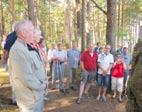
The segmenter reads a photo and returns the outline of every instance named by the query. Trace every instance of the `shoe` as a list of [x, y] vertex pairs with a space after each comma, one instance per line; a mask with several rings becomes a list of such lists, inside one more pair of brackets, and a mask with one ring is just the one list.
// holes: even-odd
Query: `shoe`
[[105, 103], [106, 101], [106, 97], [104, 96], [102, 96], [102, 99]]
[[66, 93], [65, 89], [60, 89], [60, 92], [64, 94], [65, 96], [66, 94]]
[[74, 91], [78, 90], [73, 86], [70, 86], [70, 89]]
[[81, 102], [81, 98], [78, 98], [76, 101], [77, 104], [80, 104]]
[[118, 100], [121, 104], [122, 101], [122, 98], [120, 97], [119, 96]]
[[65, 89], [65, 91], [68, 95], [70, 93], [69, 89]]
[[116, 95], [113, 95], [112, 98], [115, 99], [116, 97]]
[[49, 98], [48, 97], [44, 97], [45, 102], [46, 101], [49, 101]]
[[15, 102], [10, 102], [9, 105], [17, 106], [17, 103]]
[[90, 98], [88, 94], [86, 94], [88, 93], [84, 94], [85, 98], [89, 99]]
[[99, 94], [96, 99], [98, 102], [100, 100], [101, 96]]

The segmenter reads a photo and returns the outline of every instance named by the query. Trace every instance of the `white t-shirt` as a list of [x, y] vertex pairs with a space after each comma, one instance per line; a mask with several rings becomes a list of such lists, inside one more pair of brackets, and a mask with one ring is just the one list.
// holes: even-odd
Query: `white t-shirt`
[[[101, 53], [100, 55], [99, 53], [98, 59], [98, 63], [100, 63], [102, 67], [106, 70], [109, 68], [110, 64], [113, 64], [114, 63], [114, 59], [113, 55], [109, 53], [110, 54]], [[102, 71], [99, 67], [98, 72], [100, 74], [102, 74]], [[106, 73], [109, 75], [110, 75], [110, 70]]]
[[55, 49], [49, 49], [48, 54], [48, 60], [49, 62], [53, 60], [51, 60], [53, 57], [53, 51], [54, 53]]
[[59, 51], [60, 50], [54, 50], [53, 53], [53, 58], [58, 58], [62, 61], [63, 61], [67, 60], [67, 52], [63, 50]]

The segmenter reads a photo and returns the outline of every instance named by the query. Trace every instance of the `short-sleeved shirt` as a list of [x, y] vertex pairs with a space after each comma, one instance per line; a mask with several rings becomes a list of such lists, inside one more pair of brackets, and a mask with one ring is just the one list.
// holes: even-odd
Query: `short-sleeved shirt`
[[55, 49], [49, 49], [48, 52], [48, 61], [53, 61], [51, 60], [53, 57], [53, 53]]
[[96, 53], [94, 52], [92, 56], [90, 54], [88, 51], [86, 51], [82, 53], [81, 56], [80, 60], [83, 62], [85, 70], [87, 70], [89, 72], [96, 71], [97, 65], [97, 61], [98, 57]]
[[127, 52], [126, 54], [124, 53], [123, 52], [122, 56], [124, 60], [124, 61], [127, 66], [130, 65], [131, 61], [131, 57]]
[[7, 37], [4, 47], [4, 48], [6, 51], [10, 51], [10, 50], [12, 46], [15, 42], [17, 38], [15, 30], [14, 32], [10, 33]]
[[112, 76], [118, 78], [122, 78], [124, 75], [124, 67], [122, 63], [118, 64], [116, 64], [112, 69]]
[[68, 65], [72, 68], [77, 68], [78, 66], [78, 65], [80, 58], [80, 51], [78, 49], [74, 49], [72, 48], [68, 50], [67, 53], [68, 61]]
[[[100, 55], [99, 53], [98, 59], [98, 63], [100, 63], [102, 67], [106, 70], [109, 68], [110, 64], [113, 64], [114, 63], [114, 59], [113, 55], [109, 53], [110, 54], [101, 53]], [[100, 74], [102, 74], [102, 71], [99, 67], [98, 72]], [[110, 69], [107, 74], [110, 75]]]
[[60, 50], [54, 50], [53, 54], [53, 58], [58, 58], [62, 61], [68, 60], [67, 59], [67, 52], [63, 50], [59, 51]]

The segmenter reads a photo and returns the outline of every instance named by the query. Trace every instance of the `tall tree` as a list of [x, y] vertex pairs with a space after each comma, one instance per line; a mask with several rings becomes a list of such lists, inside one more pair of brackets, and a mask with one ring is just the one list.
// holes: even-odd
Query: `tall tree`
[[1, 36], [3, 39], [3, 35], [5, 34], [5, 20], [4, 11], [3, 2], [5, 1], [1, 0], [0, 2], [1, 10]]
[[84, 51], [85, 50], [86, 42], [85, 41], [86, 37], [85, 24], [85, 3], [86, 5], [85, 1], [87, 0], [82, 0], [82, 8], [81, 13], [82, 11], [81, 16], [81, 50]]
[[91, 12], [90, 0], [86, 0], [86, 10], [87, 8], [86, 13], [86, 38], [87, 44], [86, 42], [87, 46], [88, 46], [88, 45], [92, 40], [91, 41], [91, 36], [90, 23], [90, 10]]
[[116, 0], [107, 0], [107, 20], [106, 35], [106, 41], [108, 45], [109, 43], [112, 47], [112, 51], [116, 50], [115, 49], [115, 45], [116, 31]]
[[14, 0], [10, 0], [8, 1], [9, 5], [9, 9], [11, 16], [12, 20], [11, 18], [11, 27], [12, 29], [12, 25], [15, 21], [15, 17], [16, 18], [14, 5]]
[[35, 10], [34, 1], [35, 0], [27, 0], [28, 6], [28, 11], [29, 19], [31, 20], [35, 27], [36, 25], [37, 27], [37, 19]]
[[69, 11], [70, 5], [70, 1], [68, 0], [64, 0], [64, 6], [65, 20], [65, 31], [66, 43], [69, 48], [70, 46], [71, 42], [70, 44], [71, 38], [71, 28], [70, 23], [71, 25], [70, 20], [70, 9]]

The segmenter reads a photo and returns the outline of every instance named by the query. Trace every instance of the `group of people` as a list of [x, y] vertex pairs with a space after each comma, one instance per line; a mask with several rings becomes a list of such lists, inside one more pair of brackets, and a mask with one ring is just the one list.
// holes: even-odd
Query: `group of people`
[[[122, 101], [122, 94], [125, 90], [127, 86], [128, 76], [129, 78], [129, 73], [131, 58], [128, 52], [128, 48], [124, 46], [121, 50], [117, 51], [120, 52], [116, 55], [111, 54], [111, 46], [106, 44], [103, 48], [98, 45], [95, 49], [93, 44], [89, 42], [87, 49], [81, 53], [77, 46], [77, 42], [73, 40], [71, 48], [64, 50], [62, 47], [62, 43], [58, 41], [57, 45], [52, 44], [51, 48], [47, 52], [45, 44], [41, 34], [40, 30], [35, 28], [30, 20], [24, 20], [19, 22], [15, 26], [14, 31], [11, 36], [9, 35], [6, 41], [4, 48], [4, 59], [6, 64], [8, 59], [8, 65], [13, 93], [13, 96], [15, 96], [16, 102], [21, 112], [43, 112], [44, 102], [45, 97], [48, 92], [48, 83], [47, 70], [47, 66], [50, 65], [50, 72], [52, 80], [52, 89], [56, 89], [58, 88], [60, 92], [66, 94], [68, 91], [68, 89], [77, 90], [76, 82], [77, 70], [81, 67], [81, 75], [79, 91], [79, 95], [76, 101], [77, 105], [81, 103], [83, 94], [89, 98], [89, 91], [91, 84], [95, 79], [98, 87], [98, 95], [96, 99], [106, 101], [106, 91], [110, 85], [113, 92], [113, 98], [115, 98], [118, 90], [119, 94], [119, 101]], [[65, 87], [65, 68], [68, 69], [67, 76], [67, 84]]]
[[106, 95], [107, 89], [110, 88], [113, 92], [112, 98], [115, 98], [118, 91], [118, 98], [119, 102], [122, 102], [122, 96], [125, 95], [126, 95], [127, 84], [129, 77], [129, 71], [131, 68], [131, 56], [128, 52], [128, 48], [126, 46], [121, 48], [117, 50], [117, 53], [111, 53], [111, 46], [109, 45], [105, 45], [104, 47], [100, 47], [98, 43], [97, 45], [98, 45], [94, 50], [93, 45], [89, 45], [87, 50], [81, 54], [81, 58], [80, 59], [82, 71], [80, 87], [79, 96], [76, 101], [77, 104], [80, 104], [81, 102], [83, 92], [85, 96], [89, 97], [88, 91], [90, 87], [91, 83], [94, 79], [95, 76], [96, 78], [96, 84], [98, 87], [98, 95], [96, 99], [97, 100], [107, 101]]

